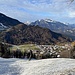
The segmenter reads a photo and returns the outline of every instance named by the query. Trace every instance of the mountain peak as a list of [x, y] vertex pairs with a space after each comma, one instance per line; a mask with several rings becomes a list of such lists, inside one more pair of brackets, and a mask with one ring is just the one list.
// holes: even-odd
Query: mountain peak
[[28, 25], [31, 23], [28, 21], [26, 21], [25, 24]]
[[39, 22], [43, 21], [46, 22], [57, 22], [51, 19], [45, 18], [47, 19], [36, 20]]
[[45, 21], [50, 22], [54, 22], [54, 20], [50, 19], [45, 19]]

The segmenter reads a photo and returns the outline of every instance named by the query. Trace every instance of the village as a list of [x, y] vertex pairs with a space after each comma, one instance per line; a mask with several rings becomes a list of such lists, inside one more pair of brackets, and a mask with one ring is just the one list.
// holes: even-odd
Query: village
[[36, 54], [37, 57], [38, 55], [38, 59], [49, 58], [71, 58], [72, 56], [71, 57], [72, 53], [71, 55], [72, 46], [69, 44], [65, 44], [64, 46], [54, 45], [37, 45], [40, 49], [40, 51], [35, 50], [35, 52], [33, 49], [33, 53]]
[[[72, 48], [71, 44], [59, 45], [39, 45], [35, 44], [35, 45], [34, 44], [30, 44], [30, 47], [29, 45], [25, 51], [25, 47], [24, 49], [23, 47], [24, 50], [21, 49], [23, 48], [20, 48], [16, 45], [14, 46], [17, 47], [16, 50], [12, 49], [11, 51], [10, 48], [11, 46], [12, 47], [15, 45], [10, 45], [10, 46], [9, 48], [9, 45], [7, 49], [7, 43], [6, 45], [3, 43], [0, 48], [1, 48], [0, 51], [0, 57], [9, 58], [26, 58], [30, 60], [33, 58], [34, 59], [41, 59], [54, 58], [74, 58], [75, 56], [74, 52], [75, 53], [73, 50], [73, 46]], [[33, 51], [32, 47], [35, 46], [38, 48], [35, 48]], [[29, 50], [28, 48], [29, 46]]]

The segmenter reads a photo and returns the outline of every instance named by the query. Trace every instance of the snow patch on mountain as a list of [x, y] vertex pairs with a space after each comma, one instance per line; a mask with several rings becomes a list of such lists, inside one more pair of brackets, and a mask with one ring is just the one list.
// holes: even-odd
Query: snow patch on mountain
[[25, 22], [26, 25], [28, 25], [32, 22], [26, 21], [28, 22]]
[[4, 27], [2, 28], [6, 28], [8, 27], [2, 24], [4, 23], [0, 23], [0, 26]]
[[7, 28], [7, 26], [6, 26], [2, 23], [0, 23], [0, 30], [3, 30]]
[[45, 19], [46, 22], [56, 22], [53, 20], [49, 19]]

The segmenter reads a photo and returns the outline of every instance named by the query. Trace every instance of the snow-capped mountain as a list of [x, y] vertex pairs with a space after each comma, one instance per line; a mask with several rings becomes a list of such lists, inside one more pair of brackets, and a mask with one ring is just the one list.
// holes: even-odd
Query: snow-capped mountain
[[49, 19], [44, 19], [46, 20], [42, 19], [41, 20], [37, 20], [37, 21], [31, 23], [31, 25], [38, 25], [42, 27], [45, 27], [51, 29], [51, 30], [56, 32], [57, 31], [61, 31], [66, 29], [70, 29], [71, 28], [67, 25], [63, 23]]
[[74, 34], [75, 36], [75, 30], [74, 26], [73, 26], [63, 23], [49, 19], [40, 19], [42, 20], [38, 20], [36, 21], [31, 23], [30, 25], [36, 25], [34, 26], [38, 25], [38, 26], [47, 28], [53, 31], [54, 32], [60, 33], [63, 34], [70, 36], [75, 37]]
[[56, 22], [56, 21], [49, 19], [45, 19], [46, 22]]

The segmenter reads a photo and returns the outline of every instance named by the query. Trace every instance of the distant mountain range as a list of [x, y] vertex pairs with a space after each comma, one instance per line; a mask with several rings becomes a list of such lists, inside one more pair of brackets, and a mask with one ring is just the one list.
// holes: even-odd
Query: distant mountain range
[[48, 28], [54, 32], [60, 33], [68, 36], [68, 37], [72, 37], [70, 38], [75, 39], [75, 25], [73, 24], [68, 24], [67, 26], [67, 24], [56, 21], [49, 19], [40, 19], [42, 20], [38, 20], [34, 22], [31, 22], [30, 25], [32, 25], [37, 26], [37, 25], [41, 27]]
[[[28, 21], [27, 24], [25, 24], [15, 19], [9, 17], [1, 13], [0, 14], [0, 30], [4, 30], [4, 31], [1, 31], [0, 34], [0, 41], [2, 41], [12, 44], [20, 44], [29, 43], [44, 44], [50, 44], [54, 43], [55, 44], [59, 42], [63, 43], [61, 42], [68, 42], [72, 40], [67, 37], [59, 33], [55, 33], [59, 31], [62, 31], [70, 28], [66, 25], [62, 23], [48, 19], [45, 20], [41, 19], [43, 20], [38, 20], [34, 22], [30, 23], [32, 25], [28, 25], [29, 23]], [[53, 31], [57, 31], [55, 32], [53, 32]], [[5, 30], [3, 29], [7, 29]]]
[[45, 28], [48, 28], [54, 31], [63, 30], [64, 28], [64, 31], [67, 27], [68, 29], [68, 26], [60, 22], [54, 21], [50, 19], [44, 19], [46, 20], [42, 19], [41, 20], [37, 20], [37, 21], [31, 23], [30, 25], [36, 25], [34, 26], [38, 25]]
[[19, 24], [23, 23], [15, 19], [9, 17], [1, 13], [0, 14], [0, 30], [3, 30], [8, 28], [12, 26], [14, 26], [18, 24]]

